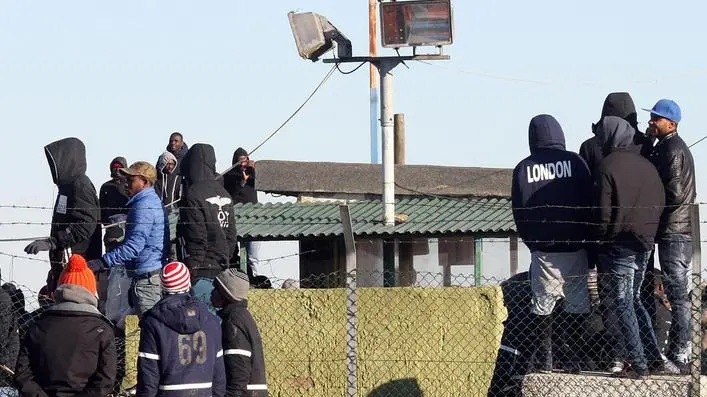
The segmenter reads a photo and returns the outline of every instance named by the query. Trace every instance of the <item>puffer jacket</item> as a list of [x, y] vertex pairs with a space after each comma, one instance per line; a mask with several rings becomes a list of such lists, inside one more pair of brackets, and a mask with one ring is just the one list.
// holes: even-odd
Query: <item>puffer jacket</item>
[[660, 139], [651, 152], [649, 159], [657, 169], [665, 189], [665, 208], [661, 216], [657, 234], [658, 239], [669, 234], [691, 234], [690, 217], [690, 205], [695, 203], [696, 195], [696, 189], [694, 160], [689, 148], [682, 138], [675, 132]]
[[127, 204], [129, 208], [124, 239], [122, 243], [114, 249], [103, 256], [104, 262], [110, 267], [120, 264], [125, 265], [128, 270], [134, 271], [134, 275], [141, 275], [161, 268], [164, 260], [168, 253], [168, 224], [166, 214], [159, 198], [152, 187], [148, 187], [132, 197]]
[[116, 379], [117, 363], [114, 335], [112, 326], [100, 313], [97, 308], [97, 298], [81, 286], [67, 284], [59, 287], [55, 292], [56, 304], [48, 308], [29, 330], [22, 344], [16, 368], [15, 381], [22, 396], [30, 397], [103, 397], [111, 393]]
[[205, 304], [188, 294], [168, 295], [144, 315], [140, 325], [141, 330], [138, 357], [138, 380], [136, 397], [224, 397], [226, 383], [220, 327], [217, 317], [211, 313]]

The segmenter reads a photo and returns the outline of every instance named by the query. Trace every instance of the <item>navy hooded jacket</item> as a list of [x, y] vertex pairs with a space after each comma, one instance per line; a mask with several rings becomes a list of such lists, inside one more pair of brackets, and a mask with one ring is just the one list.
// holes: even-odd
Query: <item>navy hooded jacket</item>
[[141, 321], [141, 329], [138, 358], [138, 372], [137, 397], [152, 397], [156, 396], [173, 397], [224, 397], [226, 388], [226, 380], [222, 346], [222, 334], [219, 319], [209, 311], [205, 304], [188, 294], [166, 295], [159, 303], [146, 313]]
[[514, 169], [512, 188], [512, 202], [514, 219], [520, 236], [531, 251], [554, 252], [572, 252], [584, 248], [584, 242], [588, 237], [591, 215], [592, 181], [588, 167], [582, 158], [577, 154], [566, 150], [564, 134], [557, 120], [549, 115], [538, 115], [531, 120], [529, 128], [529, 143], [531, 155], [520, 162]]

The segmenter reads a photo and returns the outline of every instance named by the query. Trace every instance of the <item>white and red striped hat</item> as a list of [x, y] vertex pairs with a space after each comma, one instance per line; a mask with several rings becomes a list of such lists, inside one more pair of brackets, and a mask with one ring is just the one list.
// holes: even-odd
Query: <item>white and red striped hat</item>
[[184, 263], [176, 261], [169, 263], [162, 268], [161, 277], [162, 287], [165, 292], [169, 294], [183, 293], [189, 291], [191, 287], [191, 283], [189, 270]]

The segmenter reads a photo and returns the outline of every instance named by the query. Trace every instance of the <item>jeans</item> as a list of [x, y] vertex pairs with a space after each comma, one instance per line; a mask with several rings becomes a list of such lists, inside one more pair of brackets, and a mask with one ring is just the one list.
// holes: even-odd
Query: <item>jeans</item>
[[214, 288], [213, 283], [213, 279], [209, 278], [198, 278], [193, 285], [192, 290], [192, 295], [202, 302], [206, 304], [210, 311], [215, 314], [216, 310], [213, 306], [211, 302], [211, 293]]
[[623, 337], [626, 357], [633, 365], [639, 368], [647, 368], [648, 362], [661, 361], [661, 356], [650, 316], [641, 299], [641, 288], [650, 252], [642, 252], [630, 255], [599, 254], [600, 270], [603, 274], [601, 279], [602, 287], [605, 292], [608, 308], [614, 312]]
[[678, 234], [669, 234], [657, 240], [660, 266], [664, 274], [663, 283], [667, 297], [671, 304], [672, 318], [669, 334], [668, 357], [681, 363], [687, 363], [689, 359], [690, 327], [691, 316], [690, 311], [690, 277], [692, 253], [692, 239], [690, 235]]
[[20, 395], [19, 394], [18, 390], [11, 387], [0, 387], [0, 397], [17, 397]]
[[141, 318], [143, 314], [156, 305], [162, 299], [162, 288], [159, 274], [155, 274], [147, 278], [133, 278], [129, 293], [130, 301], [131, 305], [135, 310], [139, 318]]

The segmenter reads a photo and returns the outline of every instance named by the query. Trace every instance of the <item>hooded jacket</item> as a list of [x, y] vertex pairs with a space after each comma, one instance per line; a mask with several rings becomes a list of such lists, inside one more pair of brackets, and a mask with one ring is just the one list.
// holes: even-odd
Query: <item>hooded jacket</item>
[[[170, 209], [176, 206], [181, 196], [182, 188], [182, 177], [176, 172], [180, 162], [171, 152], [167, 151], [160, 155], [156, 163], [157, 179], [154, 185], [155, 190], [162, 203]], [[169, 161], [175, 161], [175, 169], [170, 173], [165, 173], [164, 170]]]
[[690, 213], [690, 205], [695, 203], [696, 191], [694, 159], [688, 146], [680, 136], [675, 132], [660, 139], [649, 156], [650, 160], [657, 169], [665, 190], [665, 208], [661, 216], [657, 237], [661, 238], [670, 234], [691, 234]]
[[133, 196], [128, 203], [129, 210], [126, 222], [124, 240], [116, 248], [106, 253], [103, 257], [104, 262], [110, 267], [118, 265], [123, 265], [135, 275], [140, 275], [160, 269], [168, 254], [168, 224], [166, 214], [157, 195], [152, 187], [147, 187]]
[[[111, 166], [110, 170], [111, 174], [111, 179], [103, 184], [100, 189], [99, 196], [99, 200], [101, 211], [101, 221], [104, 225], [109, 223], [108, 218], [113, 215], [120, 214], [127, 214], [127, 210], [126, 205], [129, 198], [126, 184], [120, 178]], [[121, 164], [122, 168], [127, 168], [127, 160], [123, 157], [116, 157], [111, 161], [110, 165], [117, 163]]]
[[221, 183], [217, 181], [215, 168], [216, 160], [213, 147], [207, 144], [196, 143], [186, 154], [182, 163], [182, 175], [186, 184], [180, 204], [180, 216], [177, 232], [181, 250], [181, 260], [198, 276], [211, 277], [228, 267], [228, 263], [237, 245], [237, 238], [232, 199]]
[[[12, 370], [14, 370], [19, 348], [19, 338], [17, 320], [17, 316], [14, 312], [14, 305], [10, 294], [4, 287], [0, 291], [0, 364]], [[0, 368], [0, 387], [5, 386], [10, 386], [12, 383], [12, 376]]]
[[231, 397], [268, 397], [264, 356], [261, 337], [256, 322], [247, 308], [247, 301], [237, 301], [227, 304], [218, 314], [222, 318], [224, 358], [227, 371], [227, 387], [226, 396]]
[[514, 219], [520, 236], [531, 251], [554, 252], [574, 252], [584, 247], [588, 234], [588, 223], [591, 217], [591, 192], [592, 182], [586, 163], [575, 153], [565, 150], [565, 141], [564, 134], [558, 122], [551, 115], [538, 115], [531, 120], [529, 128], [529, 144], [531, 154], [514, 168], [512, 187], [512, 202]]
[[97, 310], [97, 298], [84, 288], [76, 285], [64, 284], [55, 291], [56, 304], [50, 306], [32, 326], [22, 344], [16, 368], [15, 380], [22, 396], [44, 397], [95, 396], [105, 396], [111, 393], [115, 382], [117, 365], [116, 351], [112, 326]]
[[[629, 93], [623, 92], [615, 92], [609, 94], [605, 99], [602, 110], [600, 119], [596, 124], [592, 124], [592, 131], [595, 135], [598, 127], [601, 123], [603, 118], [609, 116], [615, 116], [626, 120], [634, 130], [630, 149], [647, 157], [655, 140], [648, 137], [644, 134], [638, 131], [637, 122], [637, 114], [635, 105]], [[601, 145], [597, 137], [593, 136], [582, 143], [579, 152], [580, 156], [584, 159], [593, 174], [604, 157]]]
[[181, 164], [183, 160], [184, 156], [185, 156], [189, 149], [189, 147], [186, 142], [183, 142], [182, 146], [176, 153], [172, 153], [170, 150], [170, 146], [168, 144], [165, 150], [171, 153], [175, 156], [177, 160], [177, 164], [175, 168], [174, 172], [181, 175]]
[[224, 397], [226, 384], [220, 326], [218, 318], [208, 310], [206, 305], [188, 293], [167, 295], [150, 310], [146, 312], [140, 324], [141, 329], [138, 358], [138, 380], [136, 397], [152, 397], [156, 396], [175, 397]]
[[[255, 184], [255, 168], [250, 166], [243, 168], [237, 166], [226, 173], [223, 177], [224, 186], [236, 203], [256, 203], [258, 202]], [[231, 165], [238, 165], [240, 156], [248, 156], [247, 151], [240, 147], [234, 153]]]
[[56, 141], [45, 146], [45, 152], [54, 182], [58, 188], [58, 193], [54, 209], [50, 234], [57, 247], [48, 253], [53, 269], [47, 281], [52, 291], [64, 261], [64, 251], [70, 248], [72, 253], [82, 255], [88, 260], [100, 258], [102, 252], [101, 241], [100, 208], [94, 185], [86, 175], [87, 168], [85, 147], [82, 141], [73, 137]]
[[603, 119], [597, 130], [597, 136], [606, 157], [601, 161], [595, 176], [595, 193], [597, 208], [596, 218], [598, 225], [596, 229], [596, 239], [605, 242], [599, 246], [601, 252], [621, 250], [628, 254], [649, 251], [654, 247], [654, 240], [665, 201], [665, 193], [658, 173], [650, 161], [635, 152], [633, 145], [634, 129], [624, 120], [618, 117], [608, 116]]

